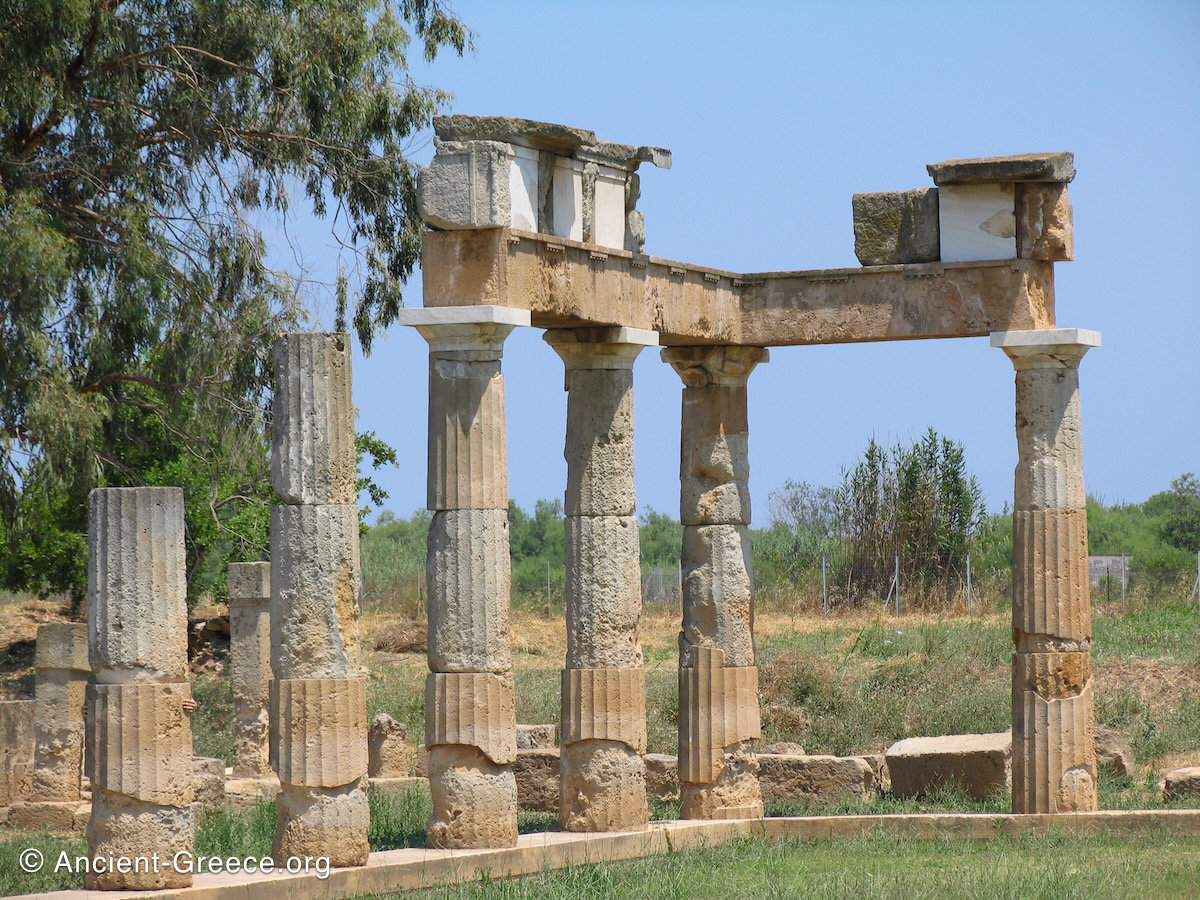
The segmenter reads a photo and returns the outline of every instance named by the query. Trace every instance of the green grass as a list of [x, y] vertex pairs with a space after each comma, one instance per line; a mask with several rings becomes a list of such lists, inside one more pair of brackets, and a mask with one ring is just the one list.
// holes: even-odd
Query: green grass
[[192, 682], [192, 693], [197, 705], [192, 721], [193, 735], [193, 752], [195, 756], [222, 759], [228, 767], [233, 764], [233, 733], [234, 705], [231, 679], [227, 677], [199, 676]]

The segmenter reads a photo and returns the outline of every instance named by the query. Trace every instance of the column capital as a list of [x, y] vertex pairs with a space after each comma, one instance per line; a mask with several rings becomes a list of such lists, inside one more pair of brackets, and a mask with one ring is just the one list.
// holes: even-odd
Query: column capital
[[543, 338], [562, 359], [568, 373], [573, 370], [622, 370], [631, 368], [643, 348], [659, 345], [659, 339], [656, 331], [623, 326], [603, 326], [575, 328], [551, 329], [544, 332]]
[[1101, 334], [1097, 331], [1079, 328], [1059, 328], [1015, 331], [993, 332], [990, 336], [991, 346], [1002, 349], [1009, 357], [1017, 370], [1048, 368], [1076, 368], [1087, 350], [1101, 345]]
[[398, 310], [395, 321], [399, 324], [414, 326], [428, 342], [431, 352], [440, 352], [466, 350], [485, 350], [500, 351], [504, 341], [514, 328], [532, 324], [530, 311], [494, 305], [411, 308]]
[[701, 387], [709, 385], [722, 385], [743, 386], [756, 365], [769, 361], [769, 353], [766, 348], [736, 345], [705, 345], [699, 346], [667, 347], [661, 352], [661, 358], [675, 369], [687, 387]]

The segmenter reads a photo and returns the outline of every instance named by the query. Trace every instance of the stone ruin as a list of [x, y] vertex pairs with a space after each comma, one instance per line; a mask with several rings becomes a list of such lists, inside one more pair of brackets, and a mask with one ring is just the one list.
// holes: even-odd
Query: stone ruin
[[[562, 672], [559, 825], [578, 832], [636, 831], [648, 827], [645, 676], [638, 634], [641, 604], [633, 445], [633, 363], [643, 348], [656, 347], [682, 380], [680, 490], [683, 596], [679, 665], [678, 793], [685, 819], [737, 819], [763, 816], [763, 792], [752, 742], [760, 736], [750, 563], [747, 379], [775, 346], [988, 335], [1015, 365], [1017, 448], [1014, 503], [1012, 806], [1019, 813], [1077, 812], [1097, 808], [1086, 525], [1077, 365], [1100, 335], [1055, 322], [1053, 263], [1072, 259], [1071, 154], [1053, 153], [930, 164], [934, 188], [855, 195], [852, 206], [858, 268], [740, 274], [647, 256], [637, 168], [643, 161], [669, 168], [669, 151], [601, 142], [589, 131], [516, 119], [452, 116], [435, 120], [436, 156], [419, 178], [425, 307], [399, 313], [429, 344], [428, 466], [428, 675], [425, 691], [427, 768], [433, 803], [428, 845], [446, 848], [511, 847], [517, 843], [517, 729], [508, 624], [510, 575], [502, 349], [514, 328], [536, 326], [563, 362], [566, 417], [567, 652]], [[271, 562], [231, 565], [228, 581], [236, 716], [234, 778], [265, 784], [277, 777], [275, 856], [329, 856], [334, 866], [362, 866], [368, 856], [368, 770], [384, 771], [403, 730], [380, 720], [375, 754], [369, 757], [365, 673], [356, 651], [360, 582], [350, 342], [342, 333], [281, 335], [274, 348]], [[14, 815], [78, 815], [81, 766], [91, 782], [89, 846], [94, 855], [166, 854], [192, 847], [194, 790], [188, 698], [182, 492], [175, 488], [98, 489], [91, 496], [87, 640], [80, 626], [47, 626], [39, 633], [36, 701], [0, 704], [0, 797]], [[88, 887], [137, 889], [186, 886], [190, 874], [89, 876]], [[864, 784], [879, 776], [878, 761], [859, 759], [851, 775]], [[86, 742], [76, 716], [90, 671]], [[661, 781], [664, 761], [655, 757], [650, 780]], [[12, 750], [29, 736], [33, 759]]]

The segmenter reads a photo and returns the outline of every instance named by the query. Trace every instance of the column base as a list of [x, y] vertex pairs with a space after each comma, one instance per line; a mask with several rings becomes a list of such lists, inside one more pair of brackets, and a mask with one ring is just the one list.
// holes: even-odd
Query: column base
[[649, 820], [644, 761], [641, 755], [622, 742], [607, 740], [587, 740], [570, 744], [563, 748], [560, 767], [560, 826], [564, 831], [583, 832], [609, 832], [645, 830]]
[[145, 860], [157, 853], [158, 871], [152, 865], [143, 870], [127, 872], [89, 872], [85, 877], [85, 890], [148, 890], [189, 887], [192, 883], [192, 873], [175, 871], [171, 864], [176, 853], [194, 853], [194, 816], [191, 806], [164, 806], [140, 800], [93, 786], [92, 811], [87, 828], [89, 855], [94, 859], [127, 857], [133, 860]]
[[764, 810], [756, 757], [747, 744], [726, 748], [722, 770], [714, 783], [696, 783], [684, 781], [680, 783], [681, 818], [702, 820], [763, 818]]
[[290, 857], [328, 857], [331, 866], [357, 866], [365, 864], [369, 855], [368, 835], [370, 818], [366, 775], [351, 784], [334, 788], [301, 786], [283, 783], [276, 798], [277, 822], [272, 855], [276, 865], [282, 867]]
[[444, 849], [514, 848], [517, 841], [517, 800], [516, 781], [511, 765], [497, 765], [476, 747], [464, 745], [436, 745], [429, 750], [429, 772], [433, 812], [427, 828], [427, 847]]

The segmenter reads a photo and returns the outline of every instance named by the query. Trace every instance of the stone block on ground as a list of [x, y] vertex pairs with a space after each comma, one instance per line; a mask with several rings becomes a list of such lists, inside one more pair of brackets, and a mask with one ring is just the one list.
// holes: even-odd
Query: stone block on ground
[[24, 801], [16, 803], [9, 807], [6, 823], [8, 827], [33, 830], [42, 828], [63, 832], [82, 832], [86, 829], [91, 810], [91, 803], [80, 800], [71, 801]]
[[866, 754], [859, 757], [871, 767], [875, 775], [876, 787], [880, 793], [889, 793], [891, 789], [891, 779], [884, 754]]
[[759, 756], [767, 754], [802, 756], [808, 755], [801, 744], [793, 742], [776, 742], [766, 746], [759, 752]]
[[1200, 798], [1200, 766], [1191, 766], [1176, 769], [1166, 773], [1163, 783], [1163, 801], [1167, 803], [1184, 798]]
[[225, 765], [223, 760], [214, 758], [193, 757], [192, 762], [194, 785], [194, 803], [198, 810], [209, 811], [222, 808], [225, 802]]
[[975, 799], [984, 800], [996, 793], [1006, 791], [1010, 785], [1011, 731], [995, 733], [906, 738], [897, 742], [887, 749], [885, 756], [894, 795], [900, 797], [922, 797], [948, 786], [962, 789]]
[[829, 804], [852, 801], [863, 801], [874, 797], [877, 791], [875, 772], [869, 764], [860, 757], [840, 757], [824, 755], [758, 754], [758, 774], [764, 804], [783, 803]]
[[517, 750], [528, 749], [549, 749], [557, 746], [556, 735], [556, 727], [555, 723], [537, 724], [518, 724], [516, 726]]
[[34, 701], [30, 700], [15, 701], [0, 701], [0, 808], [28, 798], [32, 787], [34, 748]]
[[643, 756], [645, 766], [647, 794], [649, 799], [664, 803], [680, 800], [680, 787], [678, 773], [678, 757], [671, 754], [648, 753]]
[[1097, 770], [1114, 777], [1127, 777], [1133, 774], [1135, 761], [1133, 751], [1128, 742], [1114, 729], [1100, 726], [1095, 728], [1095, 746]]
[[407, 741], [407, 726], [396, 721], [386, 714], [379, 714], [372, 720], [368, 735], [368, 773], [372, 778], [381, 777], [407, 777], [416, 759], [416, 748]]
[[560, 791], [560, 751], [556, 748], [540, 749], [518, 749], [513, 767], [513, 773], [516, 780], [518, 802], [521, 807], [540, 812], [557, 813], [559, 809]]
[[912, 190], [855, 194], [852, 199], [853, 223], [856, 255], [862, 265], [871, 266], [933, 262], [939, 259], [938, 192], [936, 187]]

